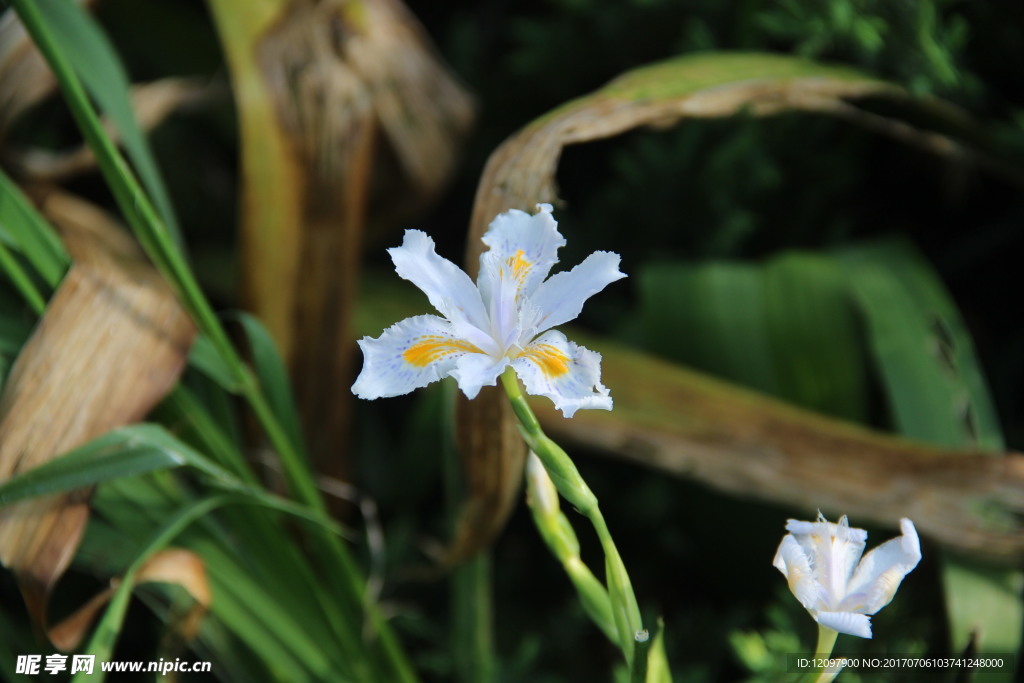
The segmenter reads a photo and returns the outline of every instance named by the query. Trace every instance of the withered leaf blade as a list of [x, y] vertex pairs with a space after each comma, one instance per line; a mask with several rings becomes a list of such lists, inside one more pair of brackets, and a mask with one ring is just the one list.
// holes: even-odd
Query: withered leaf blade
[[[672, 476], [694, 480], [724, 492], [837, 515], [841, 513], [891, 526], [902, 516], [910, 516], [923, 534], [948, 546], [1004, 563], [1024, 560], [1024, 455], [943, 450], [827, 417], [716, 378], [576, 330], [565, 330], [570, 339], [602, 354], [602, 380], [613, 390], [614, 411], [580, 411], [571, 419], [564, 418], [545, 397], [531, 397], [531, 404], [547, 432], [563, 446], [581, 445], [605, 456], [628, 460]], [[501, 411], [507, 402], [496, 390], [490, 399], [460, 403], [458, 428], [462, 455], [479, 458], [467, 475], [471, 489], [483, 493], [465, 503], [456, 539], [445, 558], [450, 564], [467, 557], [500, 530], [505, 491], [517, 489], [516, 471], [499, 459], [515, 453], [521, 441], [511, 420], [500, 424], [512, 427], [501, 443], [494, 433], [502, 413], [485, 414], [488, 404]], [[360, 331], [371, 333], [401, 317], [414, 315], [421, 310], [414, 299], [404, 306], [392, 287], [364, 291]]]
[[200, 556], [189, 550], [181, 548], [169, 548], [155, 554], [147, 560], [136, 576], [136, 583], [162, 583], [180, 586], [189, 595], [192, 601], [190, 608], [178, 616], [175, 623], [175, 630], [181, 639], [186, 642], [193, 640], [197, 636], [202, 620], [212, 603], [212, 594], [204, 562]]
[[[0, 397], [0, 481], [33, 468], [112, 429], [138, 421], [174, 386], [183, 368], [195, 329], [168, 286], [151, 266], [138, 256], [137, 248], [105, 215], [70, 197], [53, 192], [43, 203], [43, 212], [60, 228], [75, 262], [51, 300], [39, 324], [17, 358]], [[0, 510], [0, 559], [18, 578], [31, 617], [45, 627], [47, 597], [73, 557], [88, 518], [88, 490], [33, 499]]]
[[[173, 584], [182, 587], [192, 598], [192, 606], [182, 617], [178, 624], [178, 633], [184, 641], [191, 641], [197, 633], [203, 617], [211, 604], [212, 597], [204, 563], [200, 557], [191, 551], [178, 548], [168, 548], [151, 556], [135, 576], [135, 584], [152, 582]], [[121, 579], [114, 579], [110, 586], [99, 593], [72, 614], [50, 629], [48, 633], [51, 641], [58, 649], [66, 652], [73, 650], [79, 645], [97, 616], [112, 598], [120, 583]]]
[[[265, 322], [289, 366], [310, 447], [325, 473], [343, 480], [348, 479], [341, 445], [347, 442], [351, 397], [339, 389], [353, 382], [353, 346], [349, 319], [359, 272], [360, 252], [375, 186], [382, 179], [393, 186], [378, 189], [406, 199], [373, 206], [375, 221], [380, 208], [408, 212], [432, 197], [449, 177], [473, 114], [472, 100], [442, 66], [415, 20], [398, 0], [287, 0], [252, 3], [247, 0], [212, 0], [210, 5], [227, 54], [240, 115], [243, 175], [242, 237], [246, 303]], [[386, 173], [381, 160], [395, 160], [401, 173]]]
[[[899, 87], [845, 67], [830, 66], [781, 55], [744, 53], [707, 53], [676, 58], [628, 72], [594, 93], [570, 102], [541, 117], [504, 142], [489, 158], [477, 191], [467, 242], [466, 265], [471, 275], [475, 274], [483, 245], [481, 239], [490, 221], [499, 213], [514, 208], [529, 211], [539, 202], [557, 203], [556, 170], [564, 147], [610, 137], [641, 127], [668, 127], [686, 119], [725, 117], [743, 112], [760, 117], [790, 111], [812, 111], [839, 117], [938, 151], [960, 149], [955, 143], [935, 135], [919, 135], [907, 126], [888, 126], [876, 118], [856, 116], [846, 99], [873, 96], [910, 100], [910, 95]], [[475, 537], [460, 536], [459, 546], [451, 551], [458, 556], [466, 556], [489, 542], [509, 512], [486, 497], [514, 504], [515, 497], [508, 493], [519, 489], [525, 447], [499, 438], [509, 425], [483, 422], [461, 427], [462, 432], [480, 432], [477, 438], [460, 442], [471, 488], [464, 514], [473, 515], [486, 510], [494, 519], [461, 522], [460, 527], [489, 530]], [[497, 406], [474, 405], [472, 410], [482, 416], [502, 415], [505, 421], [514, 420], [510, 412], [499, 412]], [[475, 399], [474, 404], [505, 401], [497, 392]], [[929, 107], [953, 118], [955, 113], [937, 101], [929, 101]], [[573, 421], [579, 424], [591, 421], [590, 411], [581, 411]], [[465, 398], [459, 398], [462, 413], [466, 414]], [[486, 482], [486, 487], [474, 488], [472, 482]], [[476, 473], [477, 469], [494, 470], [489, 474]]]
[[991, 453], [946, 450], [887, 435], [808, 411], [635, 351], [573, 332], [573, 338], [602, 352], [603, 381], [614, 388], [614, 411], [581, 411], [569, 421], [554, 410], [549, 401], [538, 399], [531, 403], [545, 428], [555, 437], [586, 445], [598, 452], [625, 458], [679, 477], [693, 479], [739, 497], [757, 499], [890, 525], [905, 517], [912, 518], [920, 533], [951, 547], [1006, 564], [1024, 560], [1024, 455], [1013, 453], [993, 458]]
[[[456, 438], [470, 496], [461, 507], [452, 542], [442, 557], [440, 564], [444, 566], [455, 566], [470, 558], [481, 548], [489, 544], [503, 528], [518, 499], [521, 481], [521, 473], [525, 465], [526, 449], [507, 398], [501, 387], [484, 387], [474, 401], [467, 400], [460, 393], [456, 406]], [[487, 453], [486, 466], [479, 466], [482, 453]]]
[[470, 261], [491, 218], [509, 208], [531, 208], [538, 202], [556, 202], [555, 172], [563, 147], [615, 136], [639, 127], [667, 127], [686, 119], [727, 117], [743, 112], [753, 115], [772, 115], [788, 111], [820, 111], [836, 115], [835, 104], [849, 98], [872, 96], [909, 98], [906, 92], [897, 86], [845, 67], [829, 66], [782, 55], [742, 53], [706, 53], [677, 58], [637, 69], [620, 77], [594, 93], [568, 103], [533, 122], [504, 143], [491, 155], [479, 184], [471, 224], [469, 246]]

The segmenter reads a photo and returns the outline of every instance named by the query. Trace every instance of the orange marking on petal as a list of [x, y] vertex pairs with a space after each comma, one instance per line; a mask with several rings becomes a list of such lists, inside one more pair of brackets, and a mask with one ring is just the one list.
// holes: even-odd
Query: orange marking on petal
[[507, 265], [511, 268], [513, 277], [520, 282], [524, 280], [526, 276], [532, 268], [533, 263], [525, 259], [523, 250], [518, 250], [515, 254], [506, 260]]
[[567, 373], [569, 369], [569, 357], [555, 346], [544, 344], [532, 345], [520, 355], [534, 361], [541, 369], [544, 374], [549, 377], [557, 377]]
[[465, 352], [482, 353], [482, 351], [474, 345], [461, 339], [447, 337], [439, 335], [427, 335], [419, 338], [407, 349], [402, 354], [403, 359], [415, 367], [424, 367], [438, 360], [454, 353]]

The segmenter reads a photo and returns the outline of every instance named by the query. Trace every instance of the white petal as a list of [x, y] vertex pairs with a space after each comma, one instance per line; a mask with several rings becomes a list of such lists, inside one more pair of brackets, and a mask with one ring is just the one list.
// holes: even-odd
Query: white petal
[[825, 609], [836, 610], [848, 592], [848, 583], [863, 552], [867, 536], [866, 531], [850, 527], [844, 515], [838, 524], [825, 521], [813, 522], [804, 522], [796, 520], [789, 520], [787, 528], [804, 551], [809, 560], [816, 580], [823, 590], [823, 605]]
[[596, 353], [567, 340], [561, 332], [552, 331], [545, 334], [527, 346], [512, 362], [528, 393], [545, 396], [551, 399], [567, 418], [572, 416], [576, 410], [584, 408], [611, 410], [612, 401], [607, 388], [600, 383], [600, 354]]
[[351, 390], [362, 399], [372, 399], [402, 395], [429, 384], [450, 374], [456, 366], [457, 361], [464, 356], [485, 356], [472, 344], [453, 333], [453, 326], [444, 319], [429, 314], [403, 320], [387, 329], [376, 339], [365, 337], [358, 342], [364, 356], [363, 368]]
[[455, 368], [450, 373], [457, 381], [460, 389], [470, 399], [475, 398], [483, 386], [495, 386], [498, 378], [509, 362], [506, 356], [496, 360], [490, 356], [483, 354], [464, 354], [456, 360]]
[[453, 263], [437, 254], [433, 240], [422, 231], [406, 229], [402, 246], [388, 249], [399, 276], [410, 281], [426, 294], [431, 304], [452, 323], [468, 323], [485, 331], [488, 325], [486, 312], [478, 290], [468, 275]]
[[557, 229], [557, 224], [551, 214], [552, 207], [548, 204], [538, 204], [538, 213], [531, 215], [519, 210], [511, 210], [501, 214], [492, 221], [487, 232], [482, 239], [490, 249], [481, 255], [481, 265], [478, 283], [484, 302], [494, 300], [494, 290], [504, 281], [514, 283], [513, 294], [529, 296], [546, 277], [557, 260], [557, 250], [565, 244], [565, 240]]
[[838, 632], [868, 639], [872, 638], [870, 618], [866, 615], [849, 612], [818, 612], [815, 616], [816, 621], [820, 624]]
[[901, 522], [902, 536], [883, 543], [865, 555], [850, 581], [848, 602], [861, 602], [857, 609], [867, 614], [874, 614], [890, 602], [904, 577], [917, 566], [921, 558], [920, 544], [916, 529], [909, 519], [903, 518]]
[[539, 310], [539, 317], [535, 323], [534, 334], [562, 324], [578, 317], [586, 300], [603, 289], [609, 284], [627, 276], [619, 271], [620, 255], [609, 252], [595, 252], [570, 271], [558, 273], [541, 284], [530, 298], [531, 303]]
[[787, 534], [781, 542], [774, 559], [773, 564], [787, 579], [791, 592], [806, 609], [814, 610], [818, 607], [821, 597], [821, 588], [814, 578], [809, 559], [804, 550], [793, 536]]

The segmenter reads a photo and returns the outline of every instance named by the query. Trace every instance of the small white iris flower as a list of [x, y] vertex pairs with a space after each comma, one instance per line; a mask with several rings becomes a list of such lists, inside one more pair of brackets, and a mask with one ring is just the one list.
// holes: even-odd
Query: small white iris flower
[[890, 602], [904, 577], [915, 568], [921, 558], [919, 538], [912, 522], [904, 517], [900, 522], [902, 536], [885, 542], [861, 558], [867, 538], [865, 530], [850, 527], [846, 515], [837, 524], [828, 522], [819, 512], [818, 522], [789, 520], [785, 529], [789, 532], [782, 540], [772, 564], [787, 578], [791, 591], [819, 624], [835, 631], [865, 638], [872, 638], [869, 615], [873, 615]]
[[482, 241], [490, 248], [481, 255], [477, 284], [453, 263], [437, 255], [433, 240], [420, 230], [406, 230], [402, 246], [388, 250], [398, 274], [420, 288], [443, 317], [424, 315], [408, 318], [390, 327], [377, 339], [366, 337], [358, 342], [364, 356], [364, 366], [352, 389], [359, 398], [372, 399], [402, 395], [451, 375], [468, 398], [474, 398], [483, 386], [493, 386], [506, 367], [511, 365], [529, 393], [549, 397], [567, 418], [580, 408], [612, 409], [612, 399], [600, 380], [600, 355], [572, 342], [551, 328], [578, 317], [586, 299], [625, 275], [619, 271], [620, 256], [609, 252], [594, 252], [572, 270], [547, 277], [557, 260], [557, 250], [565, 244], [548, 204], [540, 204], [534, 216], [514, 209], [495, 217]]

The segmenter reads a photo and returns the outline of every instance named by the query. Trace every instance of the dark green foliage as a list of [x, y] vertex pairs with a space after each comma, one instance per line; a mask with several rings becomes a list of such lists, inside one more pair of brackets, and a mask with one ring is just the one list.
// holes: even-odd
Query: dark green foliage
[[[957, 158], [940, 158], [822, 116], [791, 114], [762, 120], [744, 114], [728, 120], [692, 121], [668, 131], [641, 131], [566, 152], [558, 179], [565, 205], [555, 209], [569, 242], [562, 261], [572, 264], [595, 249], [616, 249], [631, 279], [586, 308], [583, 323], [663, 355], [827, 413], [891, 428], [896, 401], [914, 418], [913, 390], [897, 395], [866, 335], [873, 321], [856, 308], [851, 258], [888, 259], [874, 238], [902, 238], [907, 270], [922, 265], [941, 282], [975, 348], [951, 385], [986, 377], [1009, 449], [1024, 447], [1024, 325], [1019, 312], [1024, 238], [1021, 188]], [[962, 105], [981, 123], [978, 140], [1010, 165], [1024, 158], [1024, 96], [1019, 79], [1024, 57], [1024, 8], [1012, 0], [967, 3], [948, 0], [524, 0], [422, 0], [409, 2], [453, 68], [479, 96], [480, 120], [455, 186], [436, 208], [410, 225], [433, 233], [445, 255], [457, 259], [482, 164], [501, 140], [552, 108], [646, 62], [702, 50], [764, 50], [845, 63]], [[647, 617], [666, 616], [668, 653], [680, 681], [776, 680], [778, 659], [736, 656], [759, 645], [736, 634], [753, 632], [770, 654], [810, 645], [814, 629], [769, 564], [786, 517], [802, 512], [722, 497], [703, 488], [583, 454], [578, 459], [617, 535]], [[360, 545], [362, 567], [383, 567], [383, 601], [426, 680], [451, 680], [458, 665], [450, 653], [452, 624], [447, 583], [418, 580], [429, 561], [422, 549], [448, 537], [449, 510], [443, 494], [443, 393], [436, 391], [357, 406], [359, 482], [377, 502], [387, 546], [383, 558]], [[562, 571], [553, 563], [521, 508], [493, 552], [496, 637], [501, 682], [607, 680], [615, 655], [586, 620]], [[230, 301], [235, 206], [232, 111], [223, 101], [205, 113], [176, 117], [155, 137], [155, 152], [203, 283]], [[99, 13], [133, 78], [196, 74], [218, 81], [225, 71], [200, 0], [107, 0]], [[886, 641], [844, 642], [854, 652], [947, 653], [937, 565], [928, 559], [875, 622]], [[91, 570], [114, 572], [133, 556], [97, 556], [95, 552], [131, 536], [133, 549], [165, 512], [158, 479], [104, 488], [97, 506], [123, 525], [94, 524], [81, 563]], [[205, 377], [190, 376], [187, 395], [163, 407], [187, 443], [210, 457], [241, 458], [241, 428], [230, 419], [234, 401]], [[256, 644], [267, 641], [282, 658], [298, 658], [307, 632], [291, 622], [283, 635], [265, 625], [242, 595], [228, 594], [227, 615], [247, 638], [245, 646], [214, 623], [200, 647], [223, 646], [213, 655], [247, 681]], [[221, 546], [244, 554], [247, 541], [224, 527], [199, 528], [188, 538], [211, 554], [221, 585], [258, 589]], [[35, 319], [5, 282], [0, 294], [0, 381]], [[296, 432], [275, 359], [263, 355], [263, 380], [274, 387], [274, 411]], [[21, 124], [33, 140], [68, 141], [67, 121], [56, 116]], [[284, 589], [292, 556], [276, 563], [262, 551], [259, 576]], [[369, 235], [368, 263], [389, 267], [383, 248], [401, 240], [395, 233]], [[582, 532], [584, 559], [595, 567], [596, 541]], [[18, 642], [0, 649], [0, 664], [22, 649]], [[42, 268], [49, 281], [64, 263], [57, 259]], [[137, 518], [123, 512], [141, 501], [150, 507]], [[193, 493], [190, 480], [171, 491], [181, 499]], [[26, 626], [2, 623], [2, 632], [24, 634]], [[205, 411], [214, 424], [188, 422]], [[4, 586], [5, 609], [17, 598]]]

